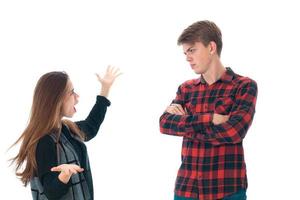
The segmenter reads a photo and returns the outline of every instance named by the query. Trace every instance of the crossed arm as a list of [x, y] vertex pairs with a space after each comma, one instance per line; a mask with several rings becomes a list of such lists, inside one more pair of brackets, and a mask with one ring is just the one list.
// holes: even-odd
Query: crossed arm
[[175, 103], [168, 106], [166, 110], [160, 118], [160, 129], [161, 133], [171, 135], [182, 136], [193, 139], [196, 139], [216, 145], [227, 143], [237, 143], [241, 142], [252, 122], [255, 111], [256, 98], [257, 94], [257, 86], [254, 81], [250, 81], [241, 85], [235, 97], [235, 102], [229, 115], [221, 115], [217, 113], [198, 113], [188, 114], [183, 108], [182, 103], [184, 98], [181, 89], [179, 88], [176, 98], [174, 102], [179, 102], [179, 104]]

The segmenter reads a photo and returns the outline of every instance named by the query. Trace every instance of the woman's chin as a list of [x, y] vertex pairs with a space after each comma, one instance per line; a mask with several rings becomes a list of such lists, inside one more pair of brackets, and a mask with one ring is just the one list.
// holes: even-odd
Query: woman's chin
[[72, 118], [74, 116], [75, 112], [71, 114], [64, 115], [64, 117], [68, 118]]

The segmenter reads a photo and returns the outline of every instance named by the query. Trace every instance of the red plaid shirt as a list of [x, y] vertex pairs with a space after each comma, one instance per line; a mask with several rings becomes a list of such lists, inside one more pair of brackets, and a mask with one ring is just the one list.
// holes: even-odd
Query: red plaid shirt
[[[182, 163], [178, 172], [175, 189], [176, 195], [186, 197], [204, 200], [212, 200], [221, 199], [228, 195], [247, 188], [246, 165], [245, 165], [242, 141], [245, 136], [247, 131], [251, 124], [254, 116], [257, 93], [257, 87], [256, 82], [247, 77], [243, 77], [234, 73], [229, 67], [222, 77], [212, 85], [207, 84], [202, 76], [198, 79], [190, 80], [182, 84], [179, 88], [175, 100], [171, 103], [181, 104], [187, 111], [187, 115], [176, 115], [165, 112], [160, 118], [160, 131], [165, 134], [179, 136], [183, 136], [182, 151]], [[228, 121], [215, 126], [212, 122], [213, 113], [216, 113], [230, 116]]]

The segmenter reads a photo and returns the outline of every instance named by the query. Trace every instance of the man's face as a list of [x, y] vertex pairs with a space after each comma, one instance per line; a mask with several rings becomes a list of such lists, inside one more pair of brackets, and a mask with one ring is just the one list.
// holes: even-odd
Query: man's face
[[185, 43], [182, 45], [185, 56], [186, 54], [186, 59], [189, 63], [191, 67], [197, 75], [198, 74], [203, 74], [206, 72], [210, 65], [212, 58], [211, 48], [210, 44], [206, 47], [200, 42], [196, 42], [192, 44], [186, 43]]

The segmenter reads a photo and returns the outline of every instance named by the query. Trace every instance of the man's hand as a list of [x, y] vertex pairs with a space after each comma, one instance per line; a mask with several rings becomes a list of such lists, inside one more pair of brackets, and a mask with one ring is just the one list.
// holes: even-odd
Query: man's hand
[[171, 105], [167, 107], [166, 112], [171, 113], [169, 114], [182, 115], [186, 115], [187, 113], [180, 104], [171, 104]]
[[58, 179], [62, 182], [66, 184], [70, 181], [69, 180], [73, 174], [76, 174], [85, 170], [77, 165], [73, 164], [63, 164], [52, 168], [51, 167], [51, 171], [61, 172], [59, 173]]
[[213, 119], [212, 121], [214, 125], [218, 125], [226, 122], [227, 120], [228, 122], [229, 116], [230, 115], [223, 115], [215, 113], [213, 115]]
[[[182, 115], [186, 115], [187, 113], [180, 104], [171, 104], [171, 105], [167, 107], [166, 112], [171, 113], [169, 114]], [[229, 115], [223, 115], [215, 113], [213, 115], [213, 119], [212, 121], [214, 125], [218, 125], [224, 123], [229, 120]]]

